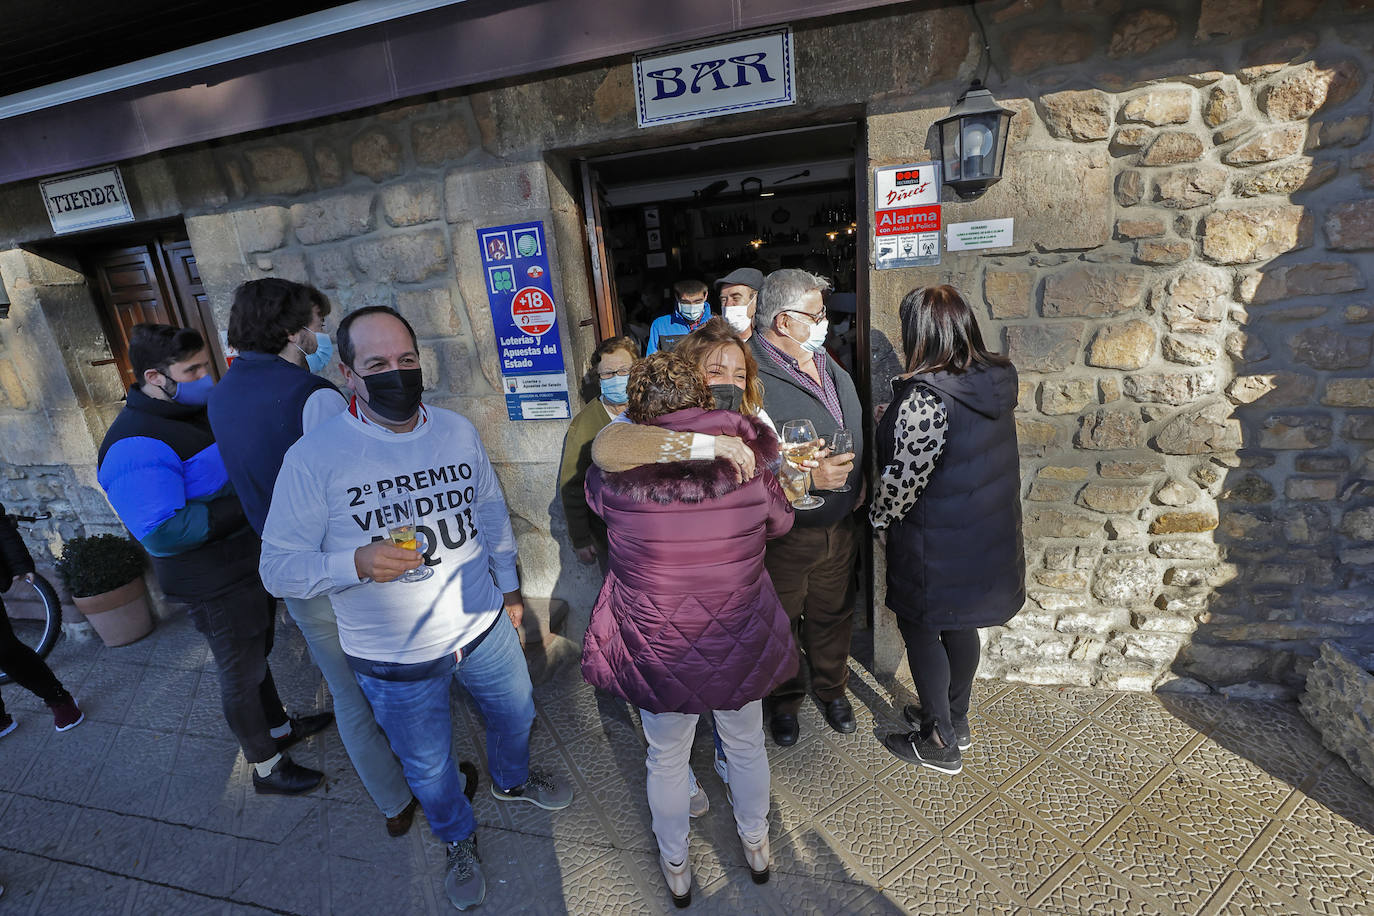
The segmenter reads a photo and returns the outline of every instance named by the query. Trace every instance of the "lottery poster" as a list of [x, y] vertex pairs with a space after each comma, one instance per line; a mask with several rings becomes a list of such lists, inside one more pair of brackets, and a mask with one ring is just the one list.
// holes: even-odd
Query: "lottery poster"
[[540, 221], [478, 229], [478, 238], [502, 375], [502, 386], [511, 420], [564, 419], [571, 417], [564, 358], [562, 353], [544, 227]]

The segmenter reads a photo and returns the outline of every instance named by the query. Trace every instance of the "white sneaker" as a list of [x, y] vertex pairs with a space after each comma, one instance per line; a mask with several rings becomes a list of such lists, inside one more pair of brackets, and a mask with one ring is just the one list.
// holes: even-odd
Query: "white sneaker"
[[690, 791], [689, 796], [689, 815], [693, 818], [701, 817], [709, 811], [709, 798], [701, 788], [693, 773], [689, 772]]
[[746, 860], [751, 872], [751, 877], [754, 883], [759, 884], [765, 883], [769, 880], [770, 862], [770, 846], [767, 834], [756, 844], [752, 844], [748, 841], [741, 838]]
[[685, 858], [681, 864], [673, 865], [660, 854], [660, 867], [674, 904], [677, 908], [684, 908], [690, 905], [691, 899], [691, 873], [689, 863]]

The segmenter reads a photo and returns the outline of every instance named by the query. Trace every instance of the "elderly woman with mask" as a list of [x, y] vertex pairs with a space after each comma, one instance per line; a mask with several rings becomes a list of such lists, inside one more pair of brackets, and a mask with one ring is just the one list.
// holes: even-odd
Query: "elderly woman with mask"
[[580, 562], [587, 564], [599, 562], [604, 573], [607, 545], [605, 526], [588, 508], [584, 491], [585, 476], [592, 462], [591, 447], [596, 435], [624, 411], [627, 399], [627, 386], [630, 369], [639, 356], [638, 346], [632, 338], [623, 336], [602, 340], [591, 357], [591, 371], [599, 381], [599, 397], [582, 409], [570, 424], [566, 434], [559, 474], [559, 491], [565, 514], [571, 544]]

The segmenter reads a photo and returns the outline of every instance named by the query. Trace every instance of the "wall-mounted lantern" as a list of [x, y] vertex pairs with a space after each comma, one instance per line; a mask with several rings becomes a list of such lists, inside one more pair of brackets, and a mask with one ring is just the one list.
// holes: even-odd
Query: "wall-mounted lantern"
[[954, 189], [959, 198], [966, 200], [977, 198], [1002, 177], [1010, 121], [1014, 112], [1000, 106], [979, 80], [974, 80], [947, 116], [936, 121], [943, 163], [943, 182]]

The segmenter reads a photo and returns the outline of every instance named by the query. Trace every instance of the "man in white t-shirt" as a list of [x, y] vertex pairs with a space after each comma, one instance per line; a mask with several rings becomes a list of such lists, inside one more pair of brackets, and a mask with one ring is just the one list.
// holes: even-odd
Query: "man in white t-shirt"
[[[571, 804], [572, 790], [529, 766], [529, 733], [534, 714], [530, 680], [516, 631], [523, 614], [515, 540], [499, 482], [473, 424], [459, 414], [421, 405], [423, 384], [415, 335], [409, 323], [388, 307], [369, 307], [346, 315], [335, 336], [350, 401], [347, 410], [315, 428], [288, 450], [276, 483], [263, 537], [262, 576], [270, 592], [296, 597], [331, 596], [343, 651], [402, 765], [408, 782], [435, 834], [448, 843], [446, 894], [458, 910], [478, 905], [486, 893], [477, 853], [474, 816], [453, 758], [449, 684], [455, 676], [475, 699], [487, 725], [487, 756], [494, 797], [502, 801], [524, 801], [552, 811]], [[403, 498], [410, 498], [417, 550], [399, 546], [389, 537]], [[410, 581], [421, 567], [430, 571], [426, 578]]]

